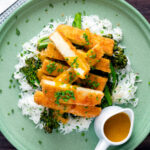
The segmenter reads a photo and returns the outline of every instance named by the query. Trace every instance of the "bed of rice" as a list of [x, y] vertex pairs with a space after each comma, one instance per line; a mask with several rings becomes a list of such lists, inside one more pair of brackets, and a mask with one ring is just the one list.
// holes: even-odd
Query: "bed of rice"
[[[38, 35], [34, 37], [28, 42], [24, 43], [22, 49], [21, 53], [19, 53], [17, 57], [18, 57], [19, 62], [15, 67], [16, 70], [14, 74], [14, 78], [19, 81], [19, 86], [21, 91], [20, 96], [21, 94], [21, 97], [18, 102], [18, 107], [22, 110], [22, 114], [28, 116], [36, 125], [38, 127], [42, 129], [44, 125], [40, 123], [40, 115], [44, 108], [43, 106], [39, 106], [34, 102], [33, 95], [35, 91], [27, 82], [24, 75], [20, 71], [19, 73], [19, 69], [25, 66], [25, 60], [26, 58], [35, 57], [38, 53], [36, 46], [37, 46], [37, 41], [41, 38], [50, 35], [56, 28], [59, 24], [65, 24], [72, 25], [73, 19], [71, 16], [66, 18], [64, 22], [57, 20], [58, 21], [51, 22], [46, 26], [43, 29]], [[138, 98], [135, 97], [136, 89], [137, 91], [137, 86], [135, 85], [136, 81], [137, 74], [134, 73], [130, 65], [130, 63], [128, 60], [128, 64], [125, 69], [117, 71], [117, 73], [119, 76], [119, 82], [116, 88], [113, 92], [113, 96], [112, 94], [114, 104], [118, 104], [129, 103], [133, 105], [134, 107], [136, 106], [138, 102]], [[114, 40], [119, 41], [118, 42], [122, 40], [122, 30], [118, 27], [113, 28], [112, 23], [108, 20], [106, 19], [100, 20], [98, 16], [94, 15], [90, 15], [92, 16], [83, 16], [82, 19], [82, 28], [84, 29], [89, 28], [91, 32], [95, 33], [99, 35], [103, 35], [112, 34], [114, 39]], [[88, 129], [93, 119], [79, 118], [74, 119], [74, 118], [69, 117], [69, 122], [65, 125], [64, 125], [60, 123], [59, 131], [64, 134], [67, 134], [75, 130], [78, 132], [89, 130]]]

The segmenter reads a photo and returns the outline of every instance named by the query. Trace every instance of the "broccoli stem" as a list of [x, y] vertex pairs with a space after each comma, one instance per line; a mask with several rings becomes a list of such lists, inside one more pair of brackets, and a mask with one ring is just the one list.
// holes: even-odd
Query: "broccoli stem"
[[38, 43], [37, 47], [40, 52], [42, 49], [48, 48], [47, 47], [49, 43], [50, 42], [41, 42], [43, 43]]
[[44, 37], [38, 40], [38, 42], [37, 47], [40, 52], [41, 50], [47, 48], [48, 45], [50, 41], [49, 42], [49, 37], [47, 36], [48, 37]]
[[81, 25], [82, 27], [81, 22], [81, 13], [79, 12], [80, 13], [76, 13], [74, 20], [72, 24], [73, 27], [76, 27], [81, 29]]
[[110, 64], [110, 67], [111, 71], [110, 75], [112, 76], [112, 82], [113, 80], [112, 85], [112, 91], [116, 85], [117, 79], [117, 75], [113, 66], [111, 62]]
[[106, 100], [107, 100], [109, 106], [113, 105], [112, 104], [112, 100], [110, 92], [108, 86], [106, 85], [104, 92]]

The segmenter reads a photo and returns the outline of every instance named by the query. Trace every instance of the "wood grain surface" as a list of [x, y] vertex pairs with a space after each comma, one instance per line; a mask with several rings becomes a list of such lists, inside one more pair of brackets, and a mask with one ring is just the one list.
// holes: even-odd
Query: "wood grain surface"
[[[136, 8], [144, 15], [146, 19], [150, 22], [150, 0], [125, 0], [128, 2]], [[0, 150], [16, 150], [7, 140], [0, 132]], [[135, 149], [137, 150], [150, 150], [150, 134], [143, 142], [144, 143], [140, 143], [142, 144]]]

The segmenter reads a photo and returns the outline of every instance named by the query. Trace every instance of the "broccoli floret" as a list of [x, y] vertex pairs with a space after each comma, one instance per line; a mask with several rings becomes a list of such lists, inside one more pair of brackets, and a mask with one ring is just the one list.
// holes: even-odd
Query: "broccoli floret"
[[115, 45], [114, 48], [114, 53], [112, 57], [111, 56], [111, 61], [113, 65], [116, 69], [122, 69], [126, 67], [127, 63], [127, 61], [128, 61], [126, 56], [124, 54], [124, 49], [119, 47]]
[[30, 85], [34, 88], [38, 88], [37, 87], [39, 83], [39, 81], [36, 74], [38, 69], [39, 69], [41, 65], [41, 61], [38, 59], [36, 59], [32, 57], [30, 58], [25, 60], [26, 66], [25, 66], [20, 69], [20, 73], [21, 72], [25, 75], [26, 79]]
[[60, 126], [58, 122], [56, 117], [54, 117], [54, 110], [50, 109], [47, 109], [45, 108], [40, 117], [41, 124], [42, 122], [44, 125], [44, 127], [43, 127], [45, 131], [45, 132], [50, 133], [52, 133], [53, 129], [56, 129]]

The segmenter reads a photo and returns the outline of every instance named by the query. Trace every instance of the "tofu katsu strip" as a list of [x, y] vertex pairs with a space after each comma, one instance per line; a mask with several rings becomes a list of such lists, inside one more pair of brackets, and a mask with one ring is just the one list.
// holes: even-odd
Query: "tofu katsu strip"
[[88, 64], [85, 59], [82, 58], [77, 54], [77, 50], [76, 49], [69, 40], [65, 38], [62, 34], [57, 31], [56, 31], [50, 35], [50, 38], [54, 43], [56, 47], [65, 59], [68, 64], [73, 68], [74, 68], [75, 71], [78, 77], [81, 77], [79, 78], [84, 79], [86, 74], [88, 74], [88, 73], [90, 69], [89, 65]]
[[115, 41], [109, 38], [106, 38], [96, 34], [91, 33], [90, 38], [91, 36], [89, 43], [89, 45], [86, 45], [87, 50], [88, 49], [93, 48], [96, 44], [100, 44], [102, 47], [102, 48], [106, 55], [111, 56], [113, 55], [114, 42]]
[[65, 66], [65, 65], [51, 60], [45, 59], [42, 64], [42, 72], [47, 75], [56, 76], [60, 74], [64, 71], [68, 69], [69, 67], [70, 66]]
[[61, 24], [63, 25], [60, 25], [55, 29], [61, 33], [68, 39], [73, 43], [79, 45], [84, 46], [88, 44], [87, 41], [88, 40], [90, 39], [90, 32], [87, 28], [87, 30], [82, 30], [78, 28], [77, 28], [67, 25]]
[[[60, 32], [68, 39], [73, 43], [75, 44], [84, 46], [88, 49], [89, 49], [93, 48], [96, 44], [100, 44], [102, 46], [103, 50], [104, 51], [106, 55], [112, 56], [113, 52], [114, 44], [114, 40], [107, 38], [103, 37], [99, 35], [94, 34], [88, 31], [88, 35], [87, 32], [86, 34], [84, 30], [76, 28], [71, 26], [65, 25], [62, 24], [57, 27], [57, 30]], [[87, 42], [87, 38], [88, 40], [88, 45]], [[86, 40], [83, 39], [85, 38]]]
[[97, 71], [98, 70], [109, 73], [111, 72], [110, 65], [110, 60], [105, 58], [101, 58], [100, 60], [101, 61], [97, 63], [94, 67]]
[[38, 56], [39, 58], [43, 63], [44, 59], [48, 58], [53, 59], [54, 59], [62, 61], [65, 61], [64, 57], [61, 55], [53, 43], [49, 43], [46, 50], [41, 51], [39, 55]]
[[88, 50], [89, 51], [85, 54], [87, 55], [86, 59], [88, 63], [90, 66], [91, 67], [98, 63], [100, 59], [101, 59], [104, 54], [104, 53], [100, 45], [99, 44], [95, 45], [92, 49]]
[[50, 108], [56, 110], [58, 110], [63, 113], [70, 113], [75, 115], [78, 116], [84, 117], [91, 118], [95, 117], [99, 115], [101, 111], [101, 108], [92, 106], [87, 107], [78, 105], [74, 105], [60, 104], [59, 105], [54, 102], [52, 102], [49, 98], [45, 96], [43, 92], [37, 91], [34, 95], [34, 99], [35, 103], [36, 103], [45, 107]]
[[43, 79], [53, 81], [55, 78], [51, 76], [43, 75], [40, 81]]
[[53, 58], [58, 60], [65, 61], [64, 57], [63, 57], [56, 47], [53, 43], [49, 43], [47, 48], [46, 51], [47, 56], [49, 56], [49, 58], [53, 59]]
[[38, 55], [38, 57], [42, 62], [49, 56], [46, 54], [46, 50], [41, 51]]
[[68, 69], [62, 73], [54, 79], [55, 82], [59, 82], [69, 84], [67, 83], [71, 84], [78, 79], [78, 78], [73, 68], [70, 68]]
[[72, 104], [86, 106], [94, 106], [101, 103], [101, 99], [103, 98], [104, 94], [100, 91], [90, 89], [86, 88], [79, 87], [68, 84], [62, 84], [61, 82], [57, 82], [46, 80], [42, 80], [41, 83], [43, 93], [52, 101], [58, 104], [61, 103], [68, 104]]
[[38, 79], [40, 80], [38, 81], [41, 81], [43, 74], [43, 72], [41, 68], [39, 69], [38, 69], [36, 74]]
[[52, 81], [55, 79], [54, 77], [50, 76], [44, 74], [41, 68], [39, 70], [38, 68], [37, 75], [37, 76], [40, 82], [43, 78], [44, 79]]
[[103, 91], [108, 80], [108, 78], [103, 77], [90, 73], [87, 77], [86, 79], [82, 80], [83, 79], [79, 79], [75, 82], [80, 85], [88, 88], [97, 90], [102, 91]]

